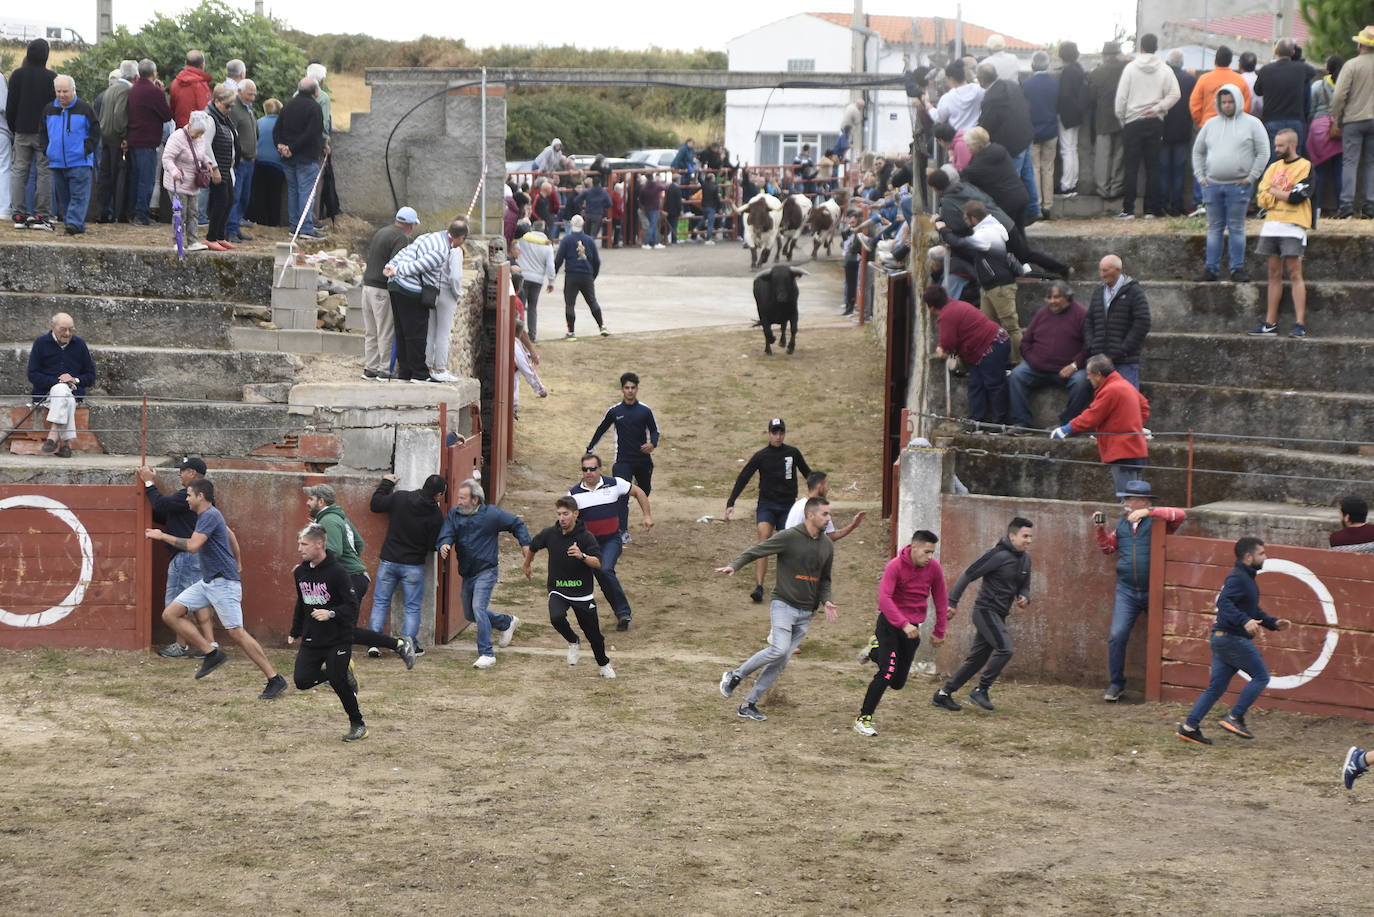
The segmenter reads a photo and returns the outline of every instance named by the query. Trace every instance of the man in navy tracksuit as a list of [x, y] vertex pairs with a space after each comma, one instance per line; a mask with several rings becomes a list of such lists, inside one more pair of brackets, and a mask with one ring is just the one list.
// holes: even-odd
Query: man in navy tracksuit
[[98, 119], [90, 105], [77, 98], [75, 82], [70, 76], [59, 75], [54, 82], [56, 100], [43, 110], [40, 126], [40, 140], [49, 162], [52, 178], [53, 215], [63, 219], [66, 234], [78, 234], [85, 232], [85, 217], [90, 198], [95, 152], [100, 147], [101, 136]]
[[[589, 455], [593, 453], [598, 442], [614, 423], [616, 433], [616, 456], [612, 470], [613, 476], [637, 484], [646, 497], [650, 494], [653, 465], [652, 454], [659, 443], [659, 432], [652, 409], [637, 400], [639, 377], [634, 372], [626, 372], [619, 378], [623, 400], [609, 409], [594, 433], [585, 451]], [[619, 518], [622, 543], [630, 542], [628, 519], [628, 499], [622, 499], [619, 505]]]
[[560, 242], [555, 258], [554, 273], [566, 267], [564, 288], [565, 316], [567, 327], [566, 340], [575, 341], [575, 305], [579, 292], [585, 299], [602, 336], [610, 334], [604, 324], [600, 307], [595, 294], [595, 280], [600, 270], [600, 260], [595, 241], [583, 231], [584, 219], [580, 216], [574, 216], [570, 222], [571, 230]]
[[1269, 672], [1253, 640], [1261, 627], [1275, 631], [1287, 629], [1291, 622], [1286, 619], [1277, 619], [1263, 612], [1259, 605], [1259, 593], [1256, 578], [1266, 559], [1264, 542], [1252, 535], [1238, 539], [1234, 548], [1236, 562], [1216, 601], [1217, 612], [1210, 639], [1212, 653], [1211, 676], [1207, 688], [1192, 707], [1185, 722], [1179, 725], [1176, 734], [1180, 739], [1198, 744], [1211, 745], [1200, 729], [1200, 723], [1227, 688], [1237, 671], [1246, 673], [1250, 679], [1227, 715], [1219, 719], [1219, 725], [1236, 736], [1249, 739], [1254, 737], [1244, 722], [1244, 715], [1269, 683]]

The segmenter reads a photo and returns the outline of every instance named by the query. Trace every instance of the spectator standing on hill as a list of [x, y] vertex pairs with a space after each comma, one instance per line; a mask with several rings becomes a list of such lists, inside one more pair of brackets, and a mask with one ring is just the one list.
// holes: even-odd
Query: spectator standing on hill
[[1342, 528], [1329, 534], [1329, 544], [1332, 549], [1349, 553], [1374, 553], [1374, 525], [1367, 522], [1369, 508], [1368, 501], [1353, 495], [1342, 498], [1339, 504], [1339, 511]]
[[1091, 402], [1092, 388], [1083, 369], [1087, 358], [1084, 331], [1087, 309], [1073, 299], [1073, 291], [1065, 281], [1053, 281], [1047, 290], [1044, 307], [1034, 316], [1022, 336], [1020, 349], [1022, 360], [1008, 376], [1011, 422], [1019, 428], [1018, 432], [1027, 432], [1034, 427], [1030, 406], [1030, 395], [1036, 388], [1051, 385], [1067, 390], [1067, 400], [1059, 422], [1064, 424], [1082, 412]]
[[[451, 383], [459, 381], [459, 377], [449, 371], [449, 360], [453, 326], [461, 294], [465, 257], [465, 249], [462, 241], [450, 248], [447, 259], [439, 273], [440, 280], [434, 308], [428, 310], [425, 350], [425, 361], [429, 371], [429, 379], [434, 382]], [[470, 232], [466, 218], [458, 216], [453, 223], [462, 223], [462, 233], [464, 242]]]
[[531, 201], [531, 213], [532, 221], [537, 220], [543, 222], [550, 239], [558, 239], [558, 222], [561, 210], [561, 199], [553, 183], [545, 178], [536, 182]]
[[314, 80], [307, 77], [298, 84], [298, 92], [284, 106], [273, 128], [273, 139], [282, 161], [286, 181], [289, 230], [307, 239], [324, 239], [324, 235], [313, 222], [311, 198], [321, 166], [323, 152], [323, 112], [314, 99], [319, 87]]
[[428, 476], [420, 489], [412, 491], [395, 491], [398, 478], [394, 473], [383, 476], [371, 498], [370, 508], [373, 513], [389, 515], [388, 530], [381, 549], [371, 613], [370, 630], [385, 634], [394, 593], [398, 584], [402, 587], [404, 605], [403, 634], [414, 647], [414, 654], [421, 657], [425, 653], [418, 641], [425, 577], [425, 562], [434, 550], [445, 517], [437, 501], [447, 490], [447, 482], [438, 474]]
[[1117, 555], [1116, 569], [1117, 581], [1108, 641], [1109, 684], [1104, 695], [1106, 702], [1118, 702], [1126, 691], [1125, 660], [1129, 638], [1136, 620], [1148, 611], [1149, 597], [1152, 529], [1154, 520], [1164, 521], [1168, 535], [1175, 533], [1186, 519], [1185, 511], [1177, 508], [1152, 506], [1154, 497], [1147, 481], [1130, 481], [1116, 495], [1123, 503], [1123, 516], [1111, 533], [1106, 530], [1104, 513], [1094, 513], [1093, 518], [1097, 543], [1105, 556]]
[[1277, 333], [1277, 320], [1285, 270], [1290, 281], [1296, 321], [1289, 334], [1292, 338], [1306, 337], [1306, 290], [1302, 267], [1308, 230], [1314, 227], [1312, 199], [1313, 188], [1310, 163], [1298, 154], [1299, 134], [1291, 128], [1282, 128], [1274, 139], [1279, 158], [1269, 165], [1259, 183], [1257, 202], [1266, 212], [1256, 252], [1267, 258], [1267, 310], [1263, 322], [1249, 333], [1256, 335], [1273, 335]]
[[388, 382], [393, 377], [389, 369], [394, 335], [394, 320], [384, 267], [402, 250], [408, 245], [419, 223], [418, 215], [412, 207], [402, 207], [397, 212], [392, 223], [378, 229], [369, 242], [363, 282], [364, 355], [362, 378]]
[[238, 162], [238, 137], [229, 114], [233, 105], [237, 104], [237, 94], [227, 86], [217, 86], [213, 91], [213, 99], [206, 109], [214, 124], [214, 134], [209, 145], [212, 162], [206, 246], [212, 250], [232, 250], [237, 246], [227, 239], [227, 222], [234, 191], [234, 178]]
[[1121, 138], [1123, 149], [1124, 176], [1122, 209], [1118, 216], [1127, 219], [1134, 218], [1138, 175], [1143, 161], [1145, 176], [1143, 207], [1146, 217], [1163, 215], [1163, 206], [1158, 197], [1157, 169], [1166, 114], [1180, 100], [1180, 89], [1173, 70], [1157, 57], [1158, 38], [1149, 32], [1139, 38], [1140, 53], [1123, 69], [1115, 97], [1115, 115], [1122, 125]]
[[1374, 26], [1368, 26], [1351, 39], [1357, 44], [1358, 54], [1341, 67], [1339, 76], [1336, 80], [1331, 106], [1331, 138], [1340, 139], [1342, 146], [1342, 172], [1338, 219], [1353, 217], [1357, 184], [1362, 184], [1365, 192], [1360, 214], [1366, 218], [1374, 218]]
[[[56, 73], [46, 67], [49, 56], [49, 43], [43, 39], [35, 39], [28, 44], [24, 63], [11, 74], [8, 84], [5, 117], [9, 133], [13, 139], [13, 152], [10, 171], [10, 194], [14, 228], [54, 231], [48, 217], [52, 202], [51, 175], [45, 144], [40, 135], [44, 120], [43, 113], [56, 97], [55, 88]], [[35, 194], [30, 198], [28, 188], [30, 173], [36, 173]]]
[[282, 207], [285, 184], [283, 161], [274, 138], [275, 127], [283, 107], [279, 100], [271, 98], [263, 103], [264, 115], [257, 120], [258, 143], [253, 174], [250, 204], [246, 215], [252, 223], [268, 226], [279, 226], [282, 222]]
[[1035, 176], [1031, 163], [1030, 149], [1034, 136], [1029, 107], [1019, 87], [1014, 81], [999, 79], [995, 66], [985, 63], [978, 67], [978, 80], [984, 91], [978, 126], [986, 130], [991, 141], [1004, 147], [1024, 188], [1027, 200], [1023, 225], [1028, 225], [1040, 217], [1041, 211]]
[[950, 88], [940, 96], [937, 105], [929, 112], [935, 124], [948, 124], [956, 134], [965, 131], [979, 123], [984, 90], [978, 83], [974, 75], [966, 72], [963, 60], [954, 60], [947, 65], [945, 72]]
[[939, 359], [960, 358], [969, 369], [968, 404], [968, 417], [976, 423], [1001, 424], [1005, 422], [1007, 409], [1006, 378], [1007, 363], [1011, 350], [1011, 340], [1006, 330], [969, 303], [961, 300], [950, 300], [942, 287], [931, 285], [923, 292], [923, 302], [938, 315], [939, 345], [933, 354]]
[[1220, 45], [1214, 53], [1214, 68], [1200, 75], [1189, 98], [1190, 113], [1195, 126], [1199, 129], [1217, 115], [1215, 101], [1217, 91], [1224, 85], [1233, 86], [1239, 95], [1243, 111], [1251, 112], [1252, 97], [1247, 81], [1231, 67], [1234, 53], [1228, 46]]
[[[537, 340], [537, 305], [542, 291], [553, 292], [555, 276], [554, 264], [555, 252], [552, 244], [543, 230], [543, 221], [536, 221], [533, 225], [526, 223], [518, 224], [516, 242], [518, 249], [517, 262], [521, 275], [521, 290], [520, 297], [526, 308], [526, 324], [531, 340]], [[525, 231], [521, 233], [518, 227], [525, 227]]]
[[716, 215], [722, 208], [722, 201], [718, 185], [714, 175], [709, 173], [702, 176], [700, 203], [702, 214], [701, 225], [704, 229], [703, 244], [708, 245], [714, 245], [714, 235], [716, 220]]
[[203, 52], [193, 49], [186, 52], [184, 67], [173, 79], [169, 92], [174, 123], [177, 128], [185, 127], [192, 111], [205, 110], [210, 101], [213, 78], [203, 69], [205, 61]]
[[1148, 446], [1143, 424], [1148, 418], [1150, 409], [1148, 400], [1117, 372], [1110, 358], [1100, 352], [1088, 359], [1086, 374], [1095, 391], [1092, 402], [1087, 409], [1062, 426], [1055, 428], [1050, 435], [1051, 440], [1062, 440], [1074, 434], [1095, 432], [1101, 462], [1107, 465], [1112, 475], [1115, 493], [1125, 492], [1128, 482], [1140, 480], [1141, 470], [1147, 464]]
[[1305, 61], [1295, 59], [1296, 46], [1292, 39], [1279, 39], [1274, 48], [1274, 60], [1260, 69], [1253, 85], [1254, 95], [1263, 101], [1261, 116], [1270, 141], [1271, 159], [1278, 155], [1274, 145], [1277, 134], [1286, 128], [1298, 134], [1298, 152], [1304, 151], [1311, 104], [1309, 87], [1316, 75], [1314, 68]]
[[980, 126], [972, 128], [965, 133], [964, 139], [970, 154], [967, 165], [958, 171], [963, 181], [973, 185], [990, 197], [997, 206], [1010, 217], [1017, 226], [1028, 226], [1029, 195], [1017, 172], [1015, 162], [1005, 147], [991, 140], [986, 130]]
[[1076, 197], [1079, 178], [1079, 129], [1088, 119], [1092, 104], [1086, 76], [1079, 61], [1080, 53], [1076, 43], [1067, 41], [1060, 44], [1058, 53], [1063, 65], [1059, 75], [1059, 84], [1056, 107], [1059, 124], [1059, 135], [1058, 142], [1062, 165], [1060, 189], [1065, 196]]
[[236, 97], [230, 107], [229, 116], [235, 130], [238, 161], [234, 171], [234, 187], [232, 192], [230, 209], [226, 224], [226, 233], [229, 240], [234, 243], [251, 241], [252, 237], [242, 231], [242, 225], [251, 197], [256, 155], [259, 143], [257, 122], [253, 109], [257, 93], [256, 84], [252, 79], [243, 78], [237, 82]]
[[666, 222], [667, 244], [672, 245], [677, 244], [677, 230], [683, 207], [682, 192], [677, 174], [673, 173], [664, 189], [663, 205]]
[[1325, 64], [1325, 74], [1311, 85], [1310, 92], [1310, 110], [1311, 116], [1305, 154], [1316, 171], [1315, 207], [1320, 213], [1329, 199], [1334, 203], [1338, 203], [1341, 191], [1341, 142], [1332, 133], [1333, 123], [1331, 113], [1336, 81], [1344, 63], [1342, 56], [1333, 54], [1328, 57]]
[[576, 302], [579, 295], [585, 300], [602, 337], [610, 334], [604, 322], [602, 312], [596, 297], [595, 284], [601, 265], [600, 257], [594, 240], [583, 232], [583, 218], [576, 215], [571, 222], [571, 230], [560, 242], [554, 260], [555, 274], [566, 266], [563, 289], [565, 305], [566, 341], [575, 341]]
[[[612, 471], [613, 477], [633, 482], [642, 490], [646, 498], [652, 492], [653, 454], [659, 442], [660, 436], [653, 410], [638, 400], [640, 380], [636, 373], [626, 372], [619, 378], [622, 400], [610, 408], [594, 431], [585, 451], [589, 455], [593, 454], [595, 447], [605, 433], [614, 425], [616, 440], [616, 453]], [[619, 527], [625, 543], [630, 542], [628, 519], [628, 500], [622, 500], [619, 509]]]
[[[13, 137], [7, 119], [0, 116], [0, 221], [8, 222], [11, 218], [11, 189], [10, 185]], [[3, 111], [8, 102], [8, 83], [4, 73], [0, 71], [0, 111]]]
[[[198, 189], [196, 185], [197, 175], [202, 166], [208, 168], [213, 159], [205, 143], [206, 133], [213, 128], [208, 112], [193, 112], [186, 126], [173, 131], [163, 146], [162, 153], [163, 186], [172, 200], [180, 200], [182, 209], [182, 227], [184, 252], [207, 251], [208, 245], [197, 240]], [[175, 228], [172, 233], [175, 246]]]
[[1087, 85], [1093, 104], [1094, 154], [1094, 182], [1096, 193], [1105, 200], [1121, 196], [1123, 188], [1123, 153], [1122, 126], [1116, 114], [1116, 93], [1127, 62], [1121, 53], [1120, 45], [1115, 41], [1104, 42], [1101, 54], [1101, 62], [1087, 77]]
[[463, 245], [468, 236], [468, 226], [465, 219], [457, 218], [446, 229], [421, 235], [395, 255], [383, 268], [393, 312], [397, 367], [396, 378], [401, 381], [422, 382], [439, 381], [432, 378], [426, 365], [429, 313], [436, 304], [452, 250]]
[[1195, 139], [1192, 152], [1193, 171], [1203, 190], [1208, 222], [1204, 272], [1196, 278], [1199, 283], [1218, 281], [1222, 250], [1223, 232], [1228, 237], [1230, 278], [1233, 283], [1247, 283], [1250, 279], [1244, 268], [1245, 248], [1245, 216], [1254, 185], [1264, 171], [1269, 151], [1268, 137], [1260, 120], [1240, 110], [1236, 90], [1231, 84], [1224, 84], [1217, 90], [1215, 103], [1218, 115], [1204, 125]]
[[[1165, 114], [1159, 158], [1159, 178], [1157, 196], [1160, 207], [1169, 216], [1179, 217], [1185, 213], [1183, 192], [1189, 164], [1193, 127], [1188, 103], [1198, 78], [1183, 68], [1183, 53], [1176, 50], [1170, 53], [1168, 63], [1179, 86], [1179, 100]], [[1196, 197], [1200, 204], [1200, 194]]]
[[1259, 97], [1255, 90], [1258, 77], [1257, 68], [1257, 55], [1251, 51], [1245, 51], [1239, 55], [1237, 63], [1240, 76], [1250, 93], [1251, 106], [1248, 112], [1257, 118], [1262, 118], [1264, 107], [1263, 100]]
[[54, 80], [55, 101], [44, 110], [40, 127], [40, 139], [50, 165], [54, 216], [63, 220], [65, 234], [80, 234], [85, 232], [85, 219], [89, 206], [96, 155], [101, 138], [99, 121], [90, 105], [78, 98], [75, 81], [68, 75], [60, 75]]
[[1006, 42], [1005, 37], [999, 34], [991, 34], [986, 41], [986, 47], [990, 53], [979, 63], [992, 65], [995, 69], [998, 79], [1014, 84], [1018, 81], [1020, 73], [1020, 62], [1015, 56], [1006, 50]]
[[174, 119], [160, 82], [157, 78], [156, 66], [149, 58], [138, 62], [138, 81], [131, 87], [128, 98], [128, 130], [127, 139], [133, 174], [133, 221], [145, 226], [150, 225], [150, 200], [154, 190], [154, 181], [158, 164], [159, 148], [163, 143], [163, 124]]
[[1292, 623], [1286, 619], [1277, 619], [1265, 613], [1259, 605], [1259, 591], [1256, 578], [1267, 558], [1264, 542], [1252, 535], [1237, 540], [1234, 549], [1236, 562], [1216, 600], [1217, 616], [1210, 630], [1211, 676], [1207, 687], [1192, 707], [1185, 721], [1179, 725], [1176, 734], [1180, 739], [1197, 744], [1212, 745], [1199, 728], [1202, 720], [1224, 693], [1237, 672], [1243, 672], [1250, 678], [1226, 715], [1217, 722], [1221, 727], [1239, 738], [1254, 739], [1245, 722], [1245, 715], [1270, 682], [1269, 672], [1258, 649], [1253, 642], [1261, 627], [1273, 631], [1286, 630]]
[[1054, 201], [1054, 176], [1058, 145], [1059, 126], [1058, 115], [1059, 80], [1048, 72], [1049, 58], [1044, 51], [1036, 51], [1032, 58], [1032, 74], [1020, 85], [1029, 109], [1034, 139], [1030, 148], [1032, 171], [1040, 196], [1040, 206], [1043, 216], [1049, 219]]
[[1100, 284], [1094, 287], [1084, 327], [1087, 355], [1104, 354], [1110, 358], [1117, 372], [1139, 390], [1140, 383], [1140, 355], [1151, 326], [1151, 313], [1147, 296], [1134, 278], [1124, 274], [1120, 257], [1110, 254], [1103, 257], [1099, 264]]
[[241, 82], [247, 77], [246, 68], [246, 64], [241, 59], [231, 59], [225, 63], [225, 69], [226, 77], [222, 84], [228, 86], [236, 92], [241, 88]]
[[133, 83], [137, 78], [137, 62], [125, 59], [120, 65], [118, 78], [112, 79], [104, 94], [104, 101], [99, 114], [101, 141], [98, 162], [98, 175], [93, 212], [98, 223], [124, 222], [128, 220], [128, 202], [130, 195], [129, 169], [126, 157], [129, 120], [128, 115], [128, 96]]

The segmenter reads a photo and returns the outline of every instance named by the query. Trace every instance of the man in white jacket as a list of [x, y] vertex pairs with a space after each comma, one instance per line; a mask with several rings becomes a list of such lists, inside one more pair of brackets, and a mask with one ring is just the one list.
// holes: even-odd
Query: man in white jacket
[[544, 231], [544, 221], [536, 221], [532, 224], [521, 223], [516, 226], [516, 263], [521, 275], [521, 287], [519, 294], [526, 307], [526, 324], [531, 340], [537, 340], [537, 304], [542, 290], [553, 293], [555, 273], [554, 266], [555, 249]]
[[1156, 56], [1158, 38], [1148, 33], [1141, 36], [1138, 45], [1140, 53], [1124, 68], [1115, 97], [1115, 113], [1122, 126], [1125, 171], [1121, 220], [1134, 218], [1138, 174], [1142, 159], [1145, 167], [1144, 213], [1147, 218], [1162, 215], [1162, 204], [1158, 197], [1157, 168], [1162, 141], [1164, 117], [1181, 97], [1175, 72]]

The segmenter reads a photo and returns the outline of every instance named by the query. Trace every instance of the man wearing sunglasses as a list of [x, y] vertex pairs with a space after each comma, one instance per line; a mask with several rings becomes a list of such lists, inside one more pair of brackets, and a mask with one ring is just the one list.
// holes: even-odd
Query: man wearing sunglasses
[[622, 478], [603, 476], [601, 458], [589, 452], [580, 462], [581, 480], [568, 491], [578, 505], [579, 519], [590, 534], [597, 539], [601, 552], [599, 569], [593, 570], [593, 575], [617, 618], [617, 631], [628, 631], [632, 614], [630, 605], [615, 571], [615, 564], [623, 549], [621, 505], [628, 495], [636, 500], [643, 514], [643, 526], [647, 531], [653, 524], [647, 493], [640, 487]]

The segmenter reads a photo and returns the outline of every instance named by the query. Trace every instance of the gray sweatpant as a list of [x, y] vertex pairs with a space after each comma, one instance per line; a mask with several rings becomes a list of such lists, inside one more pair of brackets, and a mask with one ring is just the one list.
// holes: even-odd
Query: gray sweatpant
[[990, 688], [1012, 657], [1014, 650], [1011, 636], [1006, 627], [1004, 616], [995, 610], [975, 606], [972, 613], [975, 635], [966, 659], [944, 684], [943, 689], [946, 693], [953, 694], [975, 674], [982, 670], [978, 686], [986, 690]]
[[800, 610], [774, 598], [770, 605], [770, 617], [771, 627], [768, 646], [756, 653], [734, 671], [742, 679], [757, 670], [763, 669], [746, 699], [749, 704], [756, 704], [760, 701], [783, 671], [794, 652], [806, 635], [814, 612]]

